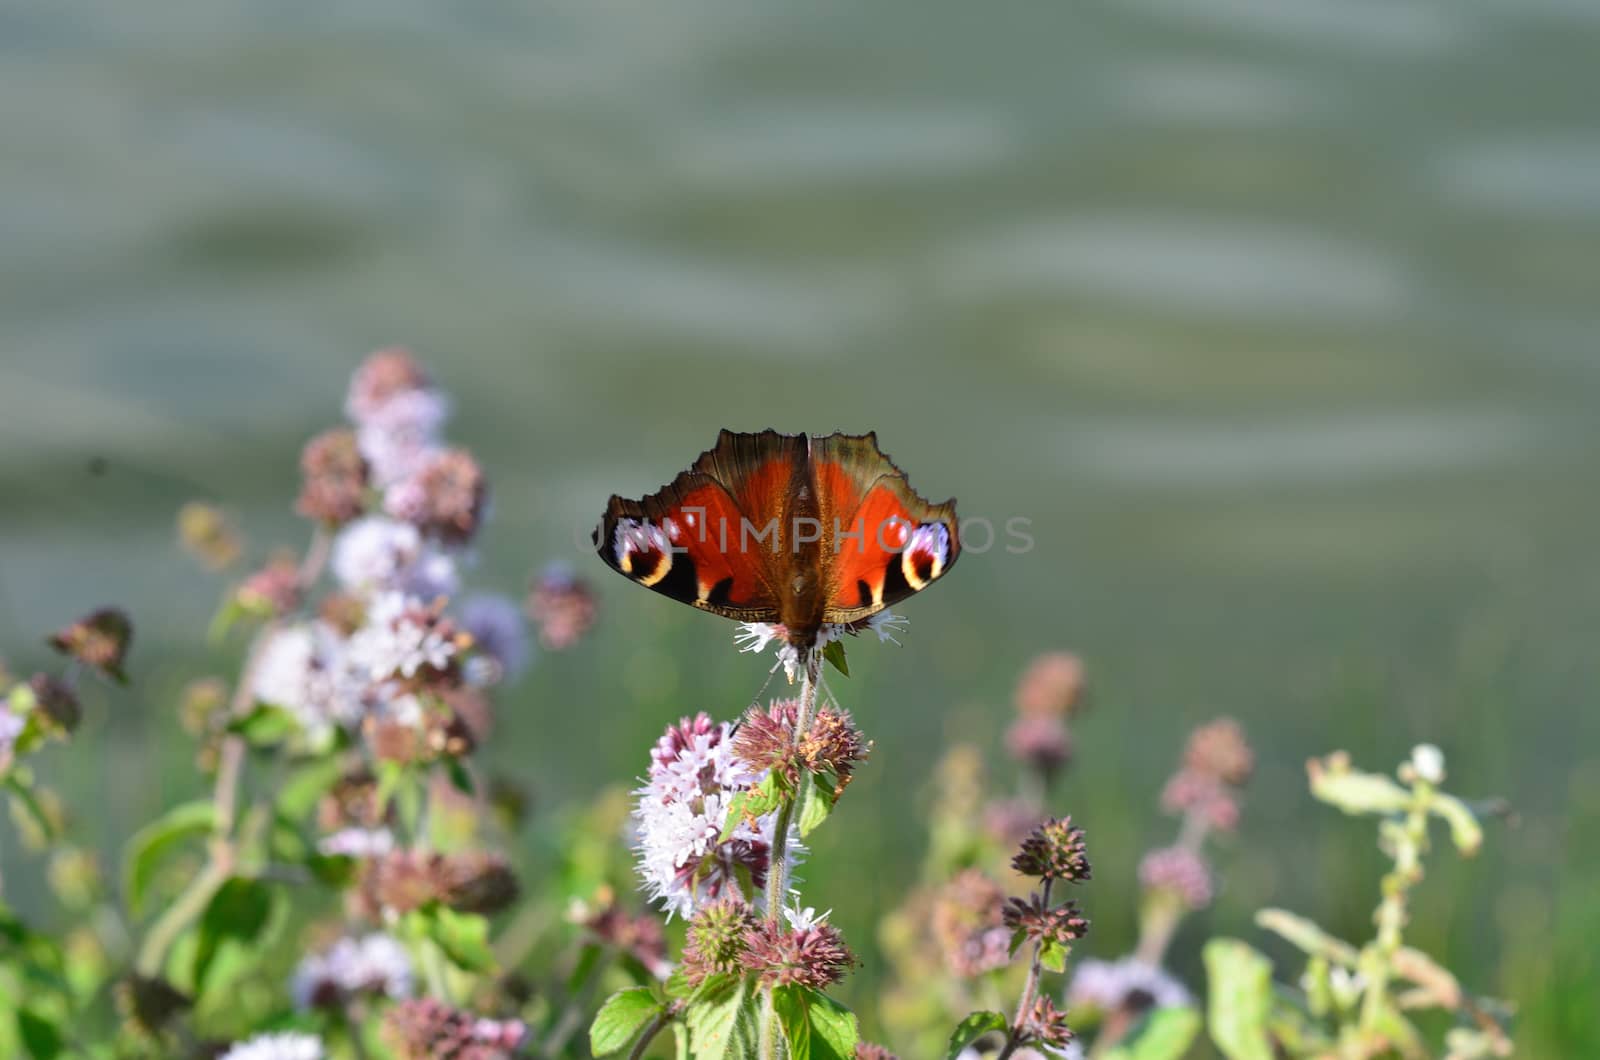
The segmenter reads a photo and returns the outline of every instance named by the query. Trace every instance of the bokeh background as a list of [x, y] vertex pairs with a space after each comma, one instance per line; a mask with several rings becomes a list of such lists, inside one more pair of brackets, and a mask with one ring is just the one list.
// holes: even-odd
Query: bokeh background
[[1413, 934], [1479, 990], [1517, 999], [1526, 1056], [1575, 1057], [1600, 1053], [1600, 722], [1596, 716], [1600, 446], [1600, 8], [1585, 0], [1129, 0], [1117, 3], [510, 3], [14, 0], [0, 8], [0, 643], [15, 666], [37, 660], [40, 633], [103, 601], [125, 604], [139, 620], [132, 696], [109, 700], [55, 776], [87, 801], [78, 825], [112, 853], [139, 821], [196, 786], [172, 701], [185, 676], [219, 664], [199, 636], [220, 592], [174, 545], [173, 512], [197, 496], [234, 510], [258, 548], [303, 540], [289, 506], [302, 439], [337, 418], [346, 375], [369, 348], [403, 342], [420, 354], [457, 401], [452, 437], [475, 448], [492, 475], [495, 511], [471, 581], [514, 591], [545, 561], [568, 558], [604, 590], [602, 626], [578, 652], [543, 658], [512, 696], [494, 756], [553, 808], [637, 775], [661, 725], [685, 710], [731, 716], [761, 687], [767, 663], [733, 652], [729, 625], [629, 587], [576, 544], [610, 494], [654, 490], [712, 442], [718, 429], [874, 430], [921, 491], [976, 516], [1031, 518], [1035, 550], [969, 555], [936, 590], [911, 603], [904, 649], [860, 643], [839, 693], [879, 743], [875, 759], [818, 843], [806, 889], [867, 952], [845, 998], [864, 1005], [876, 985], [871, 926], [915, 874], [923, 834], [911, 817], [941, 747], [967, 738], [996, 753], [1018, 670], [1038, 650], [1070, 647], [1088, 661], [1095, 697], [1061, 801], [1092, 833], [1091, 953], [1121, 953], [1135, 926], [1129, 896], [1139, 851], [1171, 834], [1154, 802], [1190, 725], [1223, 712], [1246, 723], [1262, 760], [1216, 907], [1184, 928], [1177, 965], [1198, 986], [1195, 944], [1213, 930], [1264, 941], [1248, 914], [1265, 902], [1312, 912], [1349, 937], [1365, 934], [1379, 863], [1368, 826], [1318, 808], [1304, 792], [1303, 759], [1337, 747], [1386, 769], [1424, 738], [1442, 745], [1461, 793], [1507, 796], [1521, 820], [1495, 828], [1475, 865], [1439, 851]]

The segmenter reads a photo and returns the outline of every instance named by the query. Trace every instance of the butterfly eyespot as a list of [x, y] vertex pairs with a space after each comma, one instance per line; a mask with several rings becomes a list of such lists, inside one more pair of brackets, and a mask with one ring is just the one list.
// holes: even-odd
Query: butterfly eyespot
[[621, 519], [617, 524], [614, 537], [614, 550], [617, 566], [621, 572], [646, 586], [653, 586], [668, 574], [672, 566], [671, 545], [666, 534], [658, 527], [631, 519]]
[[901, 557], [902, 572], [907, 583], [913, 590], [920, 590], [940, 576], [949, 554], [949, 536], [947, 528], [941, 523], [922, 524], [911, 534]]

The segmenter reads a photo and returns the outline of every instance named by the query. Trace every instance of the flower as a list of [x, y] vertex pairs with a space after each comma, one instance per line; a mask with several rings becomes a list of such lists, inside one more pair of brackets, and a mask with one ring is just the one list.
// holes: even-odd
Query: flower
[[394, 849], [394, 837], [388, 829], [345, 828], [321, 839], [318, 844], [319, 852], [327, 856], [344, 856], [361, 859], [380, 857], [387, 854]]
[[[578, 903], [573, 918], [601, 942], [633, 957], [652, 975], [664, 979], [670, 974], [672, 965], [668, 958], [666, 941], [661, 921], [648, 913], [630, 914], [617, 904], [609, 887], [601, 888], [600, 907], [592, 911], [583, 903]], [[691, 921], [689, 939], [693, 943], [695, 927]], [[684, 960], [687, 969], [690, 959], [687, 947]], [[703, 914], [715, 907], [715, 903], [702, 910]]]
[[854, 1055], [854, 1060], [899, 1060], [899, 1058], [887, 1048], [879, 1044], [862, 1041], [858, 1041]]
[[1142, 886], [1148, 891], [1166, 893], [1176, 897], [1186, 909], [1197, 910], [1210, 904], [1213, 894], [1210, 872], [1203, 858], [1197, 853], [1184, 846], [1173, 846], [1148, 852], [1140, 862], [1139, 877]]
[[[715, 724], [703, 713], [670, 726], [652, 750], [647, 784], [635, 790], [637, 798], [634, 819], [638, 836], [639, 873], [652, 900], [661, 900], [669, 915], [691, 915], [702, 901], [717, 899], [730, 889], [737, 894], [743, 877], [758, 891], [765, 884], [776, 812], [735, 822], [725, 839], [722, 834], [732, 799], [758, 782], [760, 776], [735, 758], [730, 724]], [[798, 852], [799, 843], [791, 841], [788, 849]]]
[[1171, 777], [1163, 789], [1161, 805], [1166, 812], [1176, 814], [1194, 814], [1207, 822], [1211, 827], [1226, 831], [1236, 829], [1240, 813], [1238, 801], [1231, 788], [1213, 776], [1184, 767]]
[[26, 727], [26, 718], [10, 709], [4, 705], [0, 705], [0, 765], [4, 764], [4, 757], [10, 754], [17, 739]]
[[872, 746], [855, 725], [848, 711], [826, 706], [818, 711], [808, 732], [800, 743], [799, 751], [807, 768], [815, 774], [831, 773], [836, 778], [835, 797], [847, 786], [857, 765], [869, 756]]
[[1012, 867], [1020, 874], [1048, 880], [1060, 880], [1077, 883], [1091, 879], [1091, 867], [1087, 858], [1083, 829], [1072, 825], [1070, 816], [1046, 821], [1037, 827], [1022, 843], [1018, 854], [1013, 858]]
[[501, 856], [477, 850], [447, 853], [418, 849], [393, 849], [365, 862], [360, 883], [360, 897], [370, 911], [406, 913], [436, 901], [459, 912], [494, 913], [514, 902], [519, 889], [515, 875]]
[[346, 413], [358, 429], [358, 446], [369, 467], [373, 482], [382, 489], [414, 473], [431, 453], [449, 410], [448, 401], [436, 388], [409, 350], [396, 348], [379, 351], [369, 356], [353, 375], [346, 402]]
[[567, 565], [556, 563], [548, 566], [532, 586], [525, 606], [528, 617], [539, 627], [540, 644], [548, 650], [557, 651], [568, 649], [577, 643], [593, 624], [597, 610], [596, 598], [588, 583], [576, 577]]
[[403, 1002], [385, 1015], [383, 1030], [384, 1038], [402, 1060], [506, 1060], [527, 1040], [527, 1025], [516, 1019], [498, 1020], [482, 1018], [433, 998], [419, 998]]
[[1436, 785], [1443, 782], [1445, 775], [1445, 762], [1443, 753], [1437, 746], [1430, 744], [1420, 744], [1413, 749], [1409, 763], [1412, 770], [1418, 778], [1430, 784]]
[[1072, 742], [1065, 723], [1058, 717], [1045, 714], [1025, 714], [1010, 724], [1005, 736], [1007, 749], [1013, 758], [1033, 768], [1048, 778], [1069, 761], [1072, 753]]
[[220, 571], [232, 565], [243, 551], [243, 541], [233, 521], [226, 512], [216, 506], [200, 502], [188, 502], [180, 508], [177, 518], [178, 538], [184, 549], [202, 562], [208, 570]]
[[51, 675], [41, 672], [34, 675], [28, 683], [34, 702], [34, 708], [45, 720], [48, 727], [62, 734], [69, 734], [77, 727], [82, 713], [78, 698], [70, 685]]
[[340, 532], [333, 545], [331, 568], [337, 580], [347, 588], [363, 594], [391, 591], [402, 591], [425, 600], [454, 595], [459, 582], [454, 559], [423, 539], [418, 529], [410, 524], [381, 516], [370, 516], [352, 522]]
[[297, 623], [274, 631], [263, 646], [256, 667], [252, 691], [257, 700], [280, 707], [294, 716], [303, 729], [316, 738], [334, 727], [352, 725], [363, 716], [374, 694], [371, 680], [334, 631], [323, 623]]
[[682, 964], [685, 977], [691, 985], [700, 985], [710, 974], [738, 972], [746, 947], [746, 934], [756, 928], [759, 920], [749, 905], [736, 895], [730, 895], [704, 905], [689, 921]]
[[787, 929], [776, 923], [765, 921], [745, 933], [745, 950], [739, 961], [747, 971], [756, 974], [764, 986], [774, 987], [794, 984], [819, 990], [840, 981], [856, 961], [837, 929], [827, 923], [813, 922], [807, 926]]
[[127, 683], [123, 667], [133, 632], [132, 622], [124, 610], [109, 607], [93, 611], [50, 636], [47, 641], [53, 648], [121, 683]]
[[1228, 785], [1241, 786], [1248, 780], [1253, 768], [1253, 753], [1244, 735], [1242, 727], [1233, 719], [1224, 717], [1197, 728], [1192, 732], [1184, 753], [1185, 767], [1199, 774], [1212, 777]]
[[437, 677], [448, 673], [458, 649], [454, 626], [438, 609], [399, 592], [389, 592], [376, 597], [369, 608], [366, 625], [351, 637], [347, 648], [353, 666], [365, 670], [369, 679], [375, 682]]
[[437, 450], [419, 460], [414, 470], [388, 487], [384, 500], [385, 512], [414, 525], [425, 534], [450, 544], [459, 545], [471, 540], [480, 526], [487, 501], [487, 488], [482, 471], [476, 460], [464, 449]]
[[389, 347], [368, 355], [353, 374], [346, 397], [345, 413], [354, 423], [363, 424], [379, 417], [394, 398], [410, 392], [432, 389], [431, 379], [410, 351], [402, 347]]
[[1067, 994], [1067, 1002], [1073, 1009], [1081, 1006], [1108, 1012], [1123, 1010], [1139, 1013], [1151, 1008], [1186, 1006], [1191, 1002], [1190, 994], [1182, 984], [1157, 966], [1131, 956], [1115, 961], [1089, 959], [1077, 963]]
[[234, 598], [238, 605], [253, 613], [266, 616], [283, 616], [299, 607], [301, 592], [299, 567], [292, 558], [279, 556], [270, 561], [263, 567], [250, 575], [235, 592]]
[[[743, 622], [736, 627], [735, 642], [741, 652], [761, 654], [771, 643], [778, 642], [777, 661], [772, 668], [773, 673], [782, 666], [790, 683], [796, 679], [803, 665], [799, 647], [787, 640], [788, 632], [783, 625], [763, 622]], [[811, 653], [821, 653], [828, 644], [845, 636], [858, 636], [864, 631], [874, 632], [881, 642], [900, 643], [895, 635], [907, 629], [907, 620], [886, 609], [867, 618], [848, 623], [826, 623], [821, 626], [810, 649]]]
[[343, 525], [360, 516], [365, 509], [365, 492], [369, 471], [366, 459], [362, 456], [355, 432], [341, 428], [327, 431], [311, 439], [303, 449], [300, 461], [303, 482], [294, 508], [301, 516], [332, 526]]
[[1006, 902], [1002, 915], [1005, 926], [1013, 932], [1013, 942], [1018, 944], [1022, 940], [1065, 946], [1084, 937], [1089, 927], [1089, 921], [1083, 917], [1075, 903], [1070, 901], [1055, 907], [1047, 906], [1040, 895], [1035, 894], [1025, 898], [1012, 898]]
[[1073, 713], [1080, 704], [1085, 682], [1083, 664], [1076, 655], [1059, 651], [1042, 654], [1032, 661], [1019, 680], [1014, 697], [1015, 707], [1024, 716], [1062, 717]]
[[402, 945], [386, 934], [376, 933], [360, 938], [340, 938], [326, 953], [309, 955], [301, 961], [293, 975], [291, 991], [296, 1007], [302, 1010], [340, 1006], [357, 994], [372, 994], [395, 999], [410, 996], [413, 986], [413, 973], [409, 956]]
[[461, 605], [459, 613], [461, 625], [471, 636], [480, 657], [491, 661], [495, 670], [494, 680], [508, 679], [513, 681], [526, 668], [530, 652], [525, 624], [520, 610], [511, 599], [502, 595], [478, 595], [466, 599]]
[[1040, 996], [1035, 1002], [1024, 1023], [1023, 1029], [1026, 1040], [1049, 1047], [1058, 1048], [1067, 1045], [1074, 1035], [1067, 1024], [1066, 1012], [1057, 1009], [1051, 998]]
[[942, 887], [936, 896], [931, 918], [931, 928], [942, 949], [946, 964], [954, 974], [964, 977], [974, 977], [1009, 964], [1011, 932], [1003, 923], [1004, 891], [980, 869], [970, 868], [964, 870]]
[[318, 1036], [297, 1032], [285, 1031], [258, 1035], [234, 1045], [221, 1055], [220, 1060], [323, 1060], [325, 1055], [322, 1041]]

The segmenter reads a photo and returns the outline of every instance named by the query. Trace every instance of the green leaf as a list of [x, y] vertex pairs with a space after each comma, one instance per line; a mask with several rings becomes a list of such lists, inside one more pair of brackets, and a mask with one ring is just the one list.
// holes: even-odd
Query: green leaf
[[431, 912], [430, 935], [453, 964], [469, 972], [484, 973], [494, 969], [495, 959], [488, 942], [488, 920], [480, 914], [462, 913], [441, 905]]
[[19, 815], [18, 824], [23, 827], [29, 822], [39, 832], [38, 838], [45, 843], [51, 842], [55, 837], [55, 829], [50, 816], [38, 800], [31, 784], [12, 773], [4, 778], [4, 786], [11, 792], [13, 811]]
[[800, 810], [798, 826], [802, 838], [807, 837], [830, 816], [836, 802], [837, 778], [830, 770], [808, 775], [808, 780], [802, 782], [810, 784], [809, 796], [804, 799]]
[[719, 842], [726, 841], [746, 817], [759, 817], [776, 809], [786, 793], [781, 789], [781, 782], [776, 771], [769, 771], [760, 784], [753, 788], [738, 792], [730, 802]]
[[129, 841], [124, 855], [123, 874], [124, 896], [130, 912], [139, 916], [148, 888], [162, 860], [185, 841], [212, 833], [216, 821], [214, 804], [208, 800], [184, 803], [170, 809], [135, 833]]
[[810, 1027], [811, 1055], [815, 1060], [853, 1060], [859, 1038], [858, 1020], [852, 1011], [819, 991], [806, 988], [804, 995], [808, 1004], [808, 1015]]
[[32, 1060], [53, 1060], [62, 1054], [64, 1047], [62, 1035], [55, 1023], [26, 1008], [18, 1008], [16, 1018], [18, 1035]]
[[739, 1060], [756, 1054], [759, 1016], [755, 995], [741, 978], [718, 974], [707, 979], [685, 1008], [684, 1019], [689, 1034], [690, 1054], [698, 1060]]
[[259, 937], [271, 918], [274, 899], [272, 891], [261, 881], [245, 877], [232, 877], [225, 882], [212, 897], [200, 920], [194, 964], [193, 978], [197, 991], [203, 986], [207, 973], [223, 944], [229, 941], [248, 944]]
[[841, 640], [832, 640], [824, 647], [823, 654], [824, 659], [838, 670], [843, 676], [848, 677], [849, 673], [844, 645]]
[[1002, 1013], [991, 1011], [979, 1011], [969, 1015], [959, 1023], [950, 1038], [945, 1060], [955, 1060], [963, 1050], [986, 1034], [998, 1032], [1004, 1034], [1008, 1028], [1006, 1018]]
[[337, 756], [315, 758], [292, 771], [281, 786], [276, 800], [278, 809], [283, 815], [293, 820], [301, 820], [311, 811], [320, 799], [335, 783], [343, 773], [343, 765]]
[[1213, 1042], [1229, 1060], [1272, 1060], [1272, 1051], [1266, 1029], [1271, 1001], [1270, 964], [1266, 958], [1239, 940], [1220, 938], [1207, 942], [1203, 952], [1209, 983], [1208, 1021]]
[[450, 757], [445, 764], [447, 775], [453, 787], [462, 794], [472, 798], [476, 795], [472, 779], [465, 765], [460, 759]]
[[641, 986], [619, 991], [605, 1001], [589, 1028], [590, 1050], [597, 1057], [621, 1051], [638, 1036], [648, 1023], [665, 1010], [649, 988]]
[[228, 725], [227, 731], [240, 736], [253, 747], [263, 748], [277, 746], [300, 728], [294, 716], [280, 706], [258, 702], [251, 711]]
[[1056, 973], [1064, 973], [1068, 954], [1068, 946], [1053, 940], [1047, 940], [1041, 943], [1039, 956], [1042, 967]]
[[1386, 776], [1357, 771], [1350, 766], [1348, 757], [1341, 752], [1322, 759], [1311, 759], [1307, 766], [1311, 792], [1314, 797], [1349, 814], [1386, 814], [1400, 812], [1409, 808], [1412, 800], [1411, 793]]
[[1181, 1060], [1201, 1029], [1202, 1022], [1198, 1011], [1187, 1006], [1156, 1008], [1131, 1033], [1119, 1046], [1106, 1054], [1104, 1060]]

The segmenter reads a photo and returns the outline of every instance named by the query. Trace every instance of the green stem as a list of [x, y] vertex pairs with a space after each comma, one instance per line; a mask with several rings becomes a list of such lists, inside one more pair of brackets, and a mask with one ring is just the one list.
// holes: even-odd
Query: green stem
[[679, 1007], [676, 1004], [659, 1012], [645, 1029], [643, 1033], [629, 1053], [628, 1060], [643, 1060], [646, 1050], [656, 1036], [676, 1018]]
[[[1006, 1042], [996, 1060], [1008, 1060], [1023, 1043], [1036, 998], [1042, 970], [1042, 957], [1043, 941], [1035, 944], [1029, 971], [1019, 1003], [1016, 1016], [1007, 1037]], [[1048, 909], [1053, 879], [1045, 878], [1041, 896], [1042, 904]]]
[[[788, 895], [788, 872], [787, 857], [788, 833], [797, 808], [807, 794], [809, 784], [801, 783], [799, 790], [783, 801], [778, 810], [770, 850], [766, 890], [766, 920], [772, 924], [779, 924]], [[822, 659], [820, 651], [812, 650], [805, 656], [800, 699], [792, 740], [797, 746], [809, 730], [815, 710], [819, 672]], [[781, 1055], [781, 1032], [772, 991], [770, 986], [764, 993], [759, 1046], [761, 1060], [777, 1060]]]

